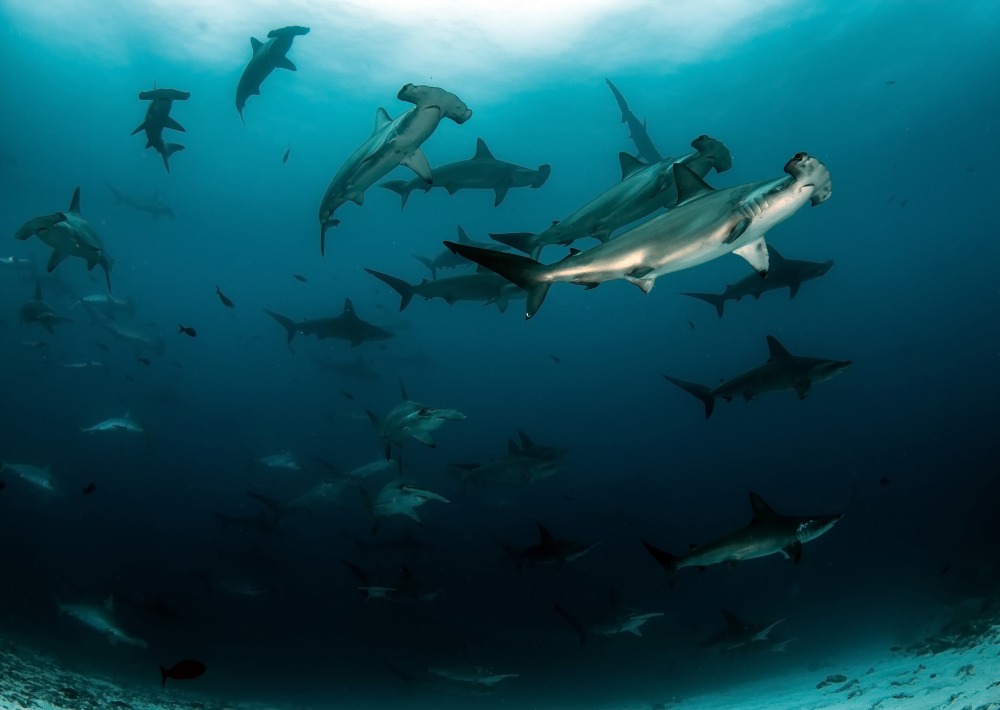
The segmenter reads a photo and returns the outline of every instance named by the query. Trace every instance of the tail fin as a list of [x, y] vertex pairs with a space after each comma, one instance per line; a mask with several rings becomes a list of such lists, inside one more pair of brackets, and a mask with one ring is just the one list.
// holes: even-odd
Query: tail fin
[[170, 172], [169, 163], [169, 157], [175, 153], [184, 150], [184, 145], [173, 143], [164, 143], [164, 149], [161, 154], [165, 168], [168, 173]]
[[670, 574], [669, 584], [672, 589], [677, 579], [679, 558], [667, 552], [652, 545], [644, 539], [642, 541], [645, 548]]
[[722, 318], [726, 300], [724, 296], [719, 294], [707, 293], [683, 292], [679, 295], [683, 295], [701, 300], [710, 304], [716, 308], [719, 317]]
[[399, 311], [403, 311], [408, 306], [414, 294], [414, 287], [401, 279], [367, 268], [364, 270], [388, 285], [399, 294], [401, 298]]
[[401, 199], [401, 210], [405, 207], [410, 193], [415, 189], [423, 189], [425, 192], [429, 190], [429, 186], [421, 185], [414, 181], [394, 180], [381, 183], [380, 187], [390, 190], [400, 195]]
[[526, 257], [445, 241], [445, 246], [452, 251], [495, 272], [523, 289], [527, 292], [526, 319], [531, 319], [540, 308], [552, 283], [544, 279], [546, 266]]
[[543, 164], [538, 167], [538, 176], [531, 184], [531, 188], [539, 188], [543, 186], [551, 174], [551, 166], [548, 164]]
[[527, 254], [531, 254], [534, 248], [533, 242], [536, 234], [527, 232], [520, 232], [518, 233], [489, 233], [490, 238], [497, 242], [505, 245]]
[[710, 418], [713, 412], [714, 408], [715, 399], [710, 390], [707, 386], [682, 380], [665, 375], [662, 376], [667, 380], [697, 398], [704, 403], [705, 409], [706, 419]]
[[162, 686], [160, 687], [165, 687], [165, 682], [168, 677], [168, 671], [162, 666], [160, 666], [160, 670], [162, 679]]
[[580, 635], [580, 645], [585, 646], [587, 639], [587, 631], [585, 626], [577, 619], [564, 610], [557, 604], [553, 604], [555, 611]]
[[422, 256], [418, 255], [414, 255], [414, 257], [427, 267], [431, 271], [431, 275], [432, 279], [436, 279], [436, 266], [433, 260], [429, 258]]
[[287, 317], [269, 310], [264, 309], [266, 313], [279, 323], [285, 330], [287, 335], [287, 342], [290, 344], [293, 340], [297, 331], [297, 327], [294, 321]]

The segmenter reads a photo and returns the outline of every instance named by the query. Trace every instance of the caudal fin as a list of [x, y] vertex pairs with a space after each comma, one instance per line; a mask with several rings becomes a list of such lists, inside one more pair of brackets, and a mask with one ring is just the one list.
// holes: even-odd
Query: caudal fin
[[553, 604], [555, 611], [579, 634], [581, 647], [585, 645], [587, 640], [587, 631], [585, 626], [577, 619], [567, 612], [557, 604]]
[[165, 168], [168, 173], [170, 172], [169, 161], [170, 156], [177, 152], [184, 150], [184, 145], [173, 143], [164, 143], [164, 149], [161, 154]]
[[287, 336], [287, 342], [290, 344], [293, 340], [297, 331], [297, 327], [294, 321], [287, 317], [269, 310], [264, 309], [266, 313], [280, 324], [285, 329]]
[[426, 193], [430, 188], [426, 185], [421, 185], [415, 181], [394, 180], [381, 183], [380, 187], [390, 190], [400, 195], [401, 199], [401, 210], [405, 207], [410, 193], [415, 189], [423, 189]]
[[414, 289], [412, 285], [401, 279], [365, 267], [365, 271], [388, 285], [399, 294], [401, 299], [399, 311], [403, 311], [408, 306], [414, 294]]
[[672, 589], [677, 579], [679, 558], [663, 550], [652, 545], [644, 539], [642, 541], [645, 549], [670, 573], [669, 584]]
[[710, 390], [707, 386], [682, 380], [665, 375], [662, 376], [667, 380], [697, 398], [704, 403], [705, 409], [706, 419], [710, 418], [714, 410], [715, 399]]
[[533, 317], [540, 308], [551, 285], [550, 281], [544, 279], [547, 267], [527, 257], [446, 241], [443, 244], [454, 253], [458, 254], [497, 273], [526, 291], [526, 319]]
[[708, 293], [683, 292], [679, 295], [683, 295], [707, 302], [715, 307], [720, 318], [723, 318], [724, 307], [726, 300], [723, 295]]

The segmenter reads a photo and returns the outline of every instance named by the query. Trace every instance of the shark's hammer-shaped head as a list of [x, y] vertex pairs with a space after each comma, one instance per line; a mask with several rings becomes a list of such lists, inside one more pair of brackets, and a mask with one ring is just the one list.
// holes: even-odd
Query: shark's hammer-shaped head
[[799, 189], [812, 188], [812, 194], [810, 198], [813, 207], [826, 201], [832, 195], [832, 184], [830, 174], [826, 166], [817, 159], [804, 152], [800, 152], [793, 156], [784, 167], [784, 171], [793, 177], [799, 185]]
[[804, 543], [817, 538], [829, 531], [835, 524], [843, 518], [843, 513], [814, 516], [801, 519], [796, 529], [796, 536], [800, 542]]
[[729, 170], [732, 166], [732, 156], [730, 151], [726, 145], [720, 141], [706, 134], [702, 134], [691, 142], [691, 147], [703, 155], [710, 158], [715, 169], [719, 173]]
[[442, 116], [448, 117], [458, 124], [462, 124], [472, 117], [472, 112], [464, 102], [455, 95], [440, 88], [424, 85], [415, 85], [411, 83], [402, 87], [397, 94], [398, 99], [412, 103], [421, 108], [428, 108], [433, 107], [437, 108]]
[[67, 218], [65, 213], [61, 212], [57, 212], [52, 214], [35, 217], [29, 220], [20, 227], [15, 233], [15, 238], [19, 240], [25, 240], [32, 236], [44, 234], [48, 230], [53, 228], [60, 223], [65, 222]]

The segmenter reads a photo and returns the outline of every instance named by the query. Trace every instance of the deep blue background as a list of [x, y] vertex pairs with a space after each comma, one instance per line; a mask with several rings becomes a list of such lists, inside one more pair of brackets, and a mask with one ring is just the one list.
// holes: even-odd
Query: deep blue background
[[[748, 272], [735, 256], [662, 279], [648, 297], [620, 281], [592, 291], [557, 284], [534, 320], [476, 305], [415, 301], [399, 316], [397, 296], [362, 270], [365, 266], [416, 281], [427, 273], [411, 254], [434, 254], [461, 223], [475, 240], [490, 232], [540, 230], [618, 180], [617, 152], [632, 148], [602, 73], [554, 71], [543, 82], [479, 100], [475, 82], [451, 87], [475, 112], [463, 127], [445, 121], [424, 147], [432, 165], [469, 157], [481, 135], [498, 158], [529, 166], [552, 163], [552, 177], [541, 190], [513, 190], [496, 210], [490, 192], [414, 193], [401, 213], [396, 195], [373, 187], [362, 209], [348, 203], [320, 258], [315, 211], [330, 176], [368, 133], [378, 104], [395, 116], [408, 107], [393, 98], [403, 83], [446, 83], [400, 69], [395, 84], [356, 87], [343, 77], [275, 73], [248, 103], [244, 128], [231, 103], [244, 54], [225, 73], [142, 54], [112, 64], [6, 22], [2, 42], [6, 105], [0, 116], [0, 233], [11, 235], [28, 218], [67, 207], [74, 186], [82, 186], [82, 213], [100, 230], [114, 258], [113, 288], [168, 340], [168, 352], [148, 367], [94, 326], [49, 279], [58, 278], [80, 295], [103, 291], [73, 259], [41, 281], [51, 304], [77, 318], [52, 337], [18, 324], [17, 310], [35, 284], [0, 270], [0, 459], [51, 465], [65, 495], [48, 499], [11, 477], [0, 497], [0, 535], [5, 540], [0, 628], [92, 667], [142, 678], [159, 662], [194, 655], [211, 666], [201, 689], [265, 696], [371, 700], [371, 682], [389, 699], [403, 690], [388, 670], [467, 661], [522, 674], [498, 695], [549, 705], [598, 698], [664, 698], [744, 676], [789, 657], [724, 662], [697, 651], [697, 642], [719, 628], [723, 606], [755, 621], [784, 619], [799, 664], [872, 641], [885, 646], [921, 633], [942, 605], [997, 577], [997, 416], [1000, 304], [996, 282], [1000, 237], [994, 212], [999, 152], [995, 11], [986, 3], [943, 15], [937, 5], [861, 6], [800, 17], [688, 67], [634, 66], [611, 75], [664, 154], [682, 154], [693, 137], [708, 132], [732, 148], [734, 168], [708, 181], [725, 187], [777, 175], [790, 156], [803, 149], [825, 160], [833, 176], [833, 199], [777, 227], [768, 239], [788, 258], [836, 261], [827, 277], [805, 284], [794, 302], [783, 291], [728, 306], [724, 320], [679, 291], [718, 291]], [[284, 536], [258, 540], [220, 529], [210, 512], [253, 513], [247, 489], [293, 496], [321, 478], [317, 454], [349, 469], [378, 455], [364, 408], [384, 413], [396, 402], [401, 378], [415, 399], [464, 411], [469, 419], [438, 431], [438, 449], [405, 446], [406, 474], [453, 500], [421, 508], [431, 555], [410, 562], [419, 577], [446, 590], [435, 603], [410, 607], [361, 603], [340, 557], [373, 566], [343, 535], [370, 533], [360, 497], [346, 492], [339, 508], [287, 522]], [[845, 520], [792, 567], [776, 557], [682, 576], [675, 590], [638, 542], [642, 535], [676, 552], [742, 525], [749, 517], [746, 491], [755, 489], [782, 512], [847, 511]], [[804, 403], [786, 392], [720, 407], [707, 423], [698, 402], [663, 382], [662, 372], [708, 384], [763, 362], [770, 333], [794, 353], [855, 361], [842, 377], [815, 387]], [[571, 450], [558, 476], [525, 490], [462, 490], [446, 465], [498, 456], [517, 429]], [[124, 610], [122, 624], [151, 643], [149, 651], [115, 648], [55, 612], [54, 598], [96, 600], [112, 592], [162, 596], [181, 611], [186, 623], [174, 627]], [[296, 339], [293, 353], [263, 307], [301, 318], [338, 314], [347, 295], [363, 318], [406, 326], [383, 348]], [[612, 587], [636, 607], [667, 612], [640, 639], [620, 638], [582, 650], [550, 604], [600, 611]], [[187, 128], [169, 174], [133, 130], [144, 114], [135, 94], [155, 81], [193, 93], [172, 115]], [[569, 538], [603, 541], [594, 552], [560, 572], [515, 572], [493, 539], [530, 544], [537, 519]], [[277, 587], [272, 598], [248, 601], [206, 594], [193, 571], [235, 566]], [[83, 436], [77, 428], [128, 411], [148, 424], [152, 442]], [[385, 375], [375, 386], [320, 372], [312, 357], [354, 358], [361, 352]], [[105, 181], [134, 196], [158, 190], [178, 218], [158, 221], [115, 205]], [[260, 455], [288, 448], [307, 465], [303, 473], [246, 472], [246, 449]], [[1, 252], [45, 263], [47, 248], [10, 239]], [[104, 360], [103, 370], [65, 370], [57, 362]], [[216, 283], [238, 304], [230, 312], [213, 295]], [[175, 335], [177, 322], [198, 327], [197, 340]], [[76, 491], [92, 480], [99, 492], [84, 499]], [[315, 31], [295, 43], [331, 43]], [[22, 343], [47, 340], [46, 352]]]

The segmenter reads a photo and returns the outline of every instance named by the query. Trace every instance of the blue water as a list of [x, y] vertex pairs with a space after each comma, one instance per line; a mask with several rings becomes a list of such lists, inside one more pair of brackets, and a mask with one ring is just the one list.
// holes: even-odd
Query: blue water
[[[1000, 185], [995, 3], [841, 3], [834, 9], [773, 2], [757, 15], [731, 25], [725, 9], [685, 23], [620, 14], [578, 29], [574, 41], [545, 43], [548, 31], [459, 33], [446, 16], [393, 18], [303, 7], [258, 9], [243, 17], [227, 4], [200, 10], [75, 3], [64, 14], [15, 1], [3, 5], [4, 109], [0, 115], [1, 255], [32, 260], [34, 267], [0, 269], [0, 362], [4, 376], [0, 459], [51, 467], [60, 492], [49, 496], [6, 472], [0, 498], [0, 535], [4, 541], [0, 630], [88, 670], [156, 684], [158, 665], [199, 657], [210, 670], [191, 686], [207, 693], [329, 707], [393, 705], [588, 707], [627, 701], [657, 703], [826, 658], [844, 649], [912, 640], [936, 609], [997, 584], [996, 441], [1000, 305], [995, 281], [1000, 242], [991, 202]], [[541, 231], [620, 179], [617, 152], [634, 150], [604, 78], [613, 79], [664, 155], [684, 155], [693, 137], [710, 133], [733, 150], [733, 169], [707, 178], [717, 188], [776, 177], [792, 154], [806, 150], [829, 165], [834, 196], [774, 229], [767, 239], [789, 258], [836, 262], [790, 301], [785, 290], [727, 305], [724, 319], [679, 291], [718, 291], [750, 272], [735, 255], [662, 278], [649, 296], [621, 281], [592, 290], [557, 283], [537, 316], [525, 323], [521, 300], [502, 315], [492, 306], [415, 299], [400, 315], [397, 295], [363, 271], [364, 266], [416, 282], [428, 275], [412, 254], [434, 255], [461, 224], [476, 241], [492, 232]], [[407, 82], [445, 87], [474, 110], [467, 124], [444, 121], [423, 148], [433, 166], [471, 157], [481, 136], [499, 159], [531, 167], [550, 162], [553, 174], [541, 189], [514, 189], [497, 209], [489, 191], [413, 193], [401, 212], [397, 195], [373, 186], [362, 207], [346, 204], [320, 257], [316, 211], [330, 177], [369, 133], [378, 105], [394, 116], [409, 108], [395, 94]], [[350, 538], [372, 538], [362, 496], [348, 489], [335, 506], [281, 520], [277, 534], [221, 526], [213, 516], [263, 513], [246, 490], [289, 499], [324, 478], [319, 456], [346, 470], [375, 459], [381, 449], [364, 410], [383, 414], [398, 402], [400, 380], [414, 399], [467, 414], [434, 433], [438, 447], [403, 446], [404, 475], [452, 500], [421, 507], [422, 528], [401, 517], [380, 525], [375, 541], [411, 531], [431, 548], [421, 556], [365, 553]], [[102, 275], [72, 258], [47, 275], [48, 247], [11, 237], [29, 218], [65, 209], [79, 185], [82, 210], [114, 256], [113, 293], [136, 303], [133, 323], [167, 342], [146, 364], [73, 305], [83, 295], [106, 293]], [[746, 524], [750, 489], [786, 513], [844, 511], [846, 518], [791, 565], [778, 556], [681, 573], [676, 588], [639, 542], [643, 537], [677, 553]], [[791, 391], [720, 405], [707, 422], [699, 402], [663, 381], [662, 373], [711, 384], [764, 362], [770, 333], [794, 353], [855, 362], [800, 402]], [[569, 451], [555, 476], [524, 488], [464, 488], [448, 465], [500, 457], [518, 430]], [[254, 37], [290, 23], [312, 26], [288, 52], [299, 71], [272, 73], [239, 120], [232, 98]], [[362, 317], [397, 331], [392, 340], [358, 346], [297, 336], [291, 348], [264, 308], [299, 319], [338, 315], [347, 296]], [[795, 654], [719, 655], [698, 644], [721, 629], [723, 608], [755, 622], [781, 619]], [[586, 616], [605, 609], [611, 588], [636, 609], [665, 612], [635, 636], [593, 640], [583, 649], [552, 603]], [[135, 128], [146, 108], [135, 96], [154, 84], [192, 92], [170, 114], [185, 127], [169, 173]], [[56, 600], [98, 602], [108, 596], [164, 602], [175, 618], [120, 603], [116, 619], [150, 648], [118, 647], [56, 611]], [[393, 576], [401, 561], [442, 594], [430, 603], [363, 602], [342, 559]], [[516, 570], [495, 540], [523, 547], [535, 541], [536, 520], [569, 539], [601, 542], [590, 554], [559, 569]], [[459, 663], [519, 674], [487, 697], [436, 695], [397, 678]], [[18, 319], [38, 280], [50, 305], [75, 319], [51, 335]], [[158, 192], [177, 217], [158, 220], [116, 204], [106, 182], [135, 197]], [[147, 437], [83, 435], [79, 428], [128, 411], [147, 426]], [[200, 576], [236, 572], [267, 588], [256, 599], [207, 590]], [[359, 354], [379, 370], [381, 382], [363, 382], [320, 370], [314, 358], [354, 361]], [[248, 469], [246, 459], [288, 449], [303, 463], [301, 472]], [[227, 310], [214, 294], [217, 283], [237, 306]], [[194, 340], [176, 332], [178, 323], [198, 329]], [[547, 17], [556, 35], [571, 19]], [[101, 367], [62, 368], [82, 360]]]

